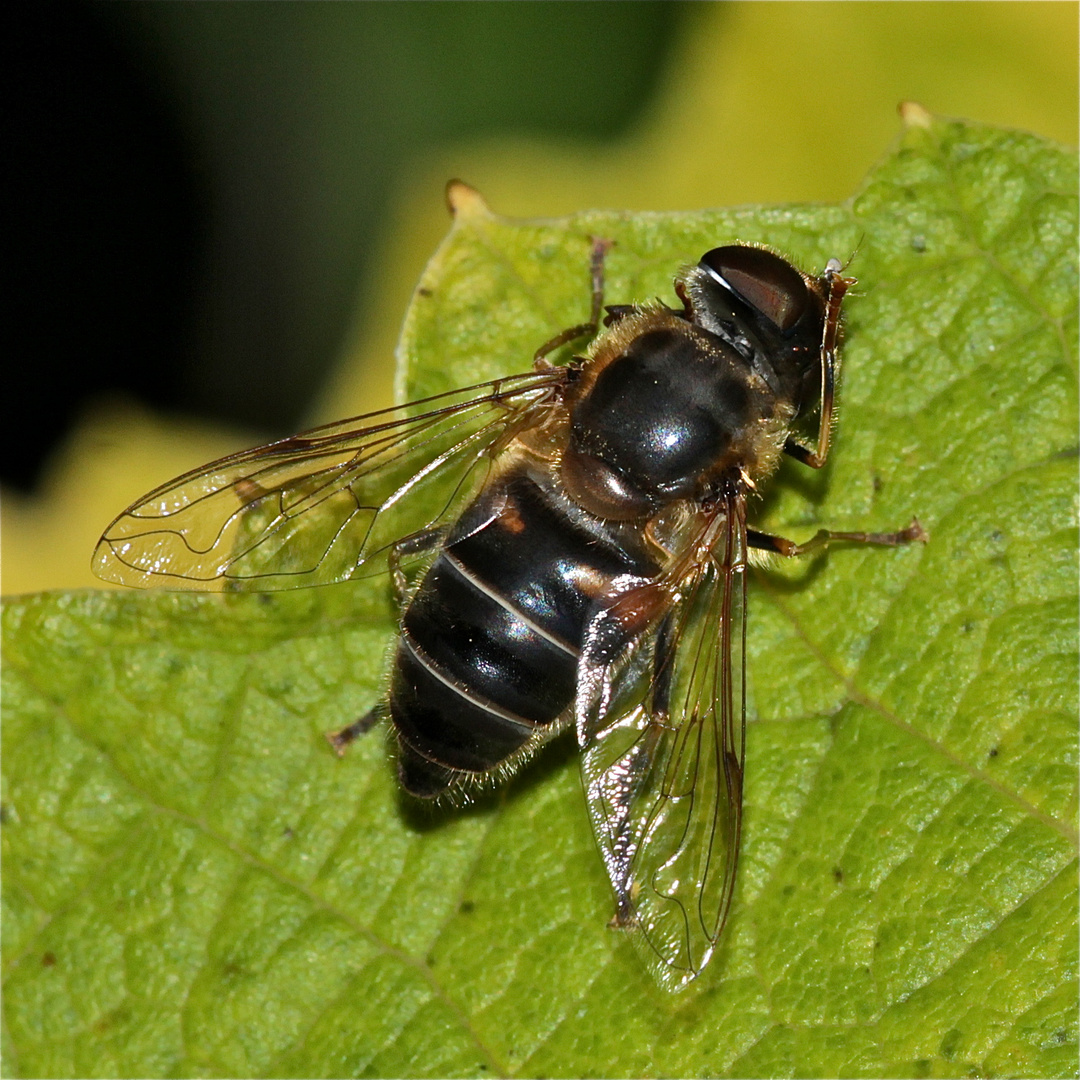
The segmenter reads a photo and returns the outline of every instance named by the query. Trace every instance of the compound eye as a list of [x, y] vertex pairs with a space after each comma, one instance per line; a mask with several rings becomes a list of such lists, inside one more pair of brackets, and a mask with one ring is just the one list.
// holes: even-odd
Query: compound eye
[[760, 313], [782, 331], [787, 331], [797, 323], [808, 306], [808, 290], [802, 277], [789, 262], [769, 251], [741, 245], [734, 245], [712, 249], [701, 258], [701, 266], [722, 285]]

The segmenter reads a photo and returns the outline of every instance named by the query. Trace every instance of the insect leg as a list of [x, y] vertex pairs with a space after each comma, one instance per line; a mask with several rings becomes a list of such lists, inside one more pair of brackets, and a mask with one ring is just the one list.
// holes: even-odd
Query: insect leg
[[821, 530], [807, 542], [800, 544], [784, 538], [747, 529], [747, 542], [750, 547], [775, 553], [785, 557], [796, 557], [835, 542], [850, 542], [893, 547], [906, 545], [915, 542], [927, 542], [929, 537], [917, 518], [913, 518], [911, 524], [905, 529], [890, 533], [842, 532]]
[[843, 298], [848, 289], [856, 283], [855, 279], [842, 276], [842, 266], [836, 259], [830, 259], [825, 269], [824, 276], [829, 288], [820, 354], [821, 370], [821, 388], [818, 437], [816, 451], [803, 446], [795, 440], [789, 438], [784, 447], [784, 453], [813, 468], [821, 468], [827, 459], [830, 441], [835, 400], [836, 350], [840, 325], [840, 309]]
[[592, 284], [592, 302], [589, 322], [566, 329], [542, 345], [534, 355], [534, 367], [541, 371], [553, 366], [545, 359], [548, 355], [563, 345], [583, 336], [593, 336], [597, 331], [603, 306], [604, 284], [604, 261], [607, 253], [614, 241], [593, 237], [590, 264]]
[[684, 283], [676, 280], [674, 290], [678, 297], [683, 304], [683, 309], [679, 314], [680, 317], [688, 321], [692, 318], [693, 312], [693, 306], [688, 292]]
[[343, 757], [347, 748], [355, 739], [365, 734], [385, 716], [384, 705], [380, 703], [351, 724], [337, 730], [324, 733], [325, 737], [338, 757]]
[[395, 600], [400, 608], [404, 608], [409, 596], [410, 585], [406, 576], [400, 565], [402, 560], [410, 555], [421, 554], [432, 550], [439, 545], [448, 533], [448, 526], [421, 530], [400, 539], [390, 547], [388, 555], [388, 566]]
[[[388, 555], [388, 567], [395, 599], [399, 607], [403, 609], [407, 602], [410, 588], [408, 580], [400, 565], [402, 559], [410, 555], [423, 553], [436, 547], [447, 536], [448, 526], [421, 530], [400, 539], [391, 546]], [[366, 733], [385, 716], [385, 705], [380, 703], [351, 724], [337, 730], [326, 733], [326, 738], [338, 756], [343, 756], [349, 744]]]
[[784, 453], [813, 468], [821, 468], [827, 460], [832, 423], [835, 395], [835, 356], [833, 352], [823, 353], [822, 362], [822, 389], [820, 407], [820, 418], [817, 450], [813, 450], [804, 446], [794, 439], [788, 437], [783, 448]]

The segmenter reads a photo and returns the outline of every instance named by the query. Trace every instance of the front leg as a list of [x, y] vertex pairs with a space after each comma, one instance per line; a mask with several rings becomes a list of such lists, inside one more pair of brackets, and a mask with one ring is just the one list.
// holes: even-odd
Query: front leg
[[613, 241], [593, 237], [590, 264], [592, 286], [592, 302], [589, 322], [580, 324], [564, 330], [543, 344], [534, 354], [534, 367], [538, 370], [545, 370], [555, 367], [546, 358], [551, 353], [563, 345], [582, 337], [594, 335], [597, 331], [603, 306], [604, 286], [604, 262], [607, 252], [613, 245]]
[[835, 542], [850, 542], [893, 547], [902, 546], [915, 542], [927, 543], [929, 536], [917, 518], [913, 518], [911, 524], [905, 529], [890, 533], [844, 532], [821, 530], [807, 542], [799, 544], [784, 538], [747, 529], [747, 543], [752, 548], [768, 551], [786, 557], [796, 557]]

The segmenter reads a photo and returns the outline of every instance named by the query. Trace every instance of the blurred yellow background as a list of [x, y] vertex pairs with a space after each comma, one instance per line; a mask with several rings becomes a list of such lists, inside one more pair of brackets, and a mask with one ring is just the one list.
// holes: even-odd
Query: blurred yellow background
[[[457, 175], [479, 189], [496, 212], [517, 217], [555, 216], [594, 206], [657, 211], [738, 204], [845, 200], [898, 132], [897, 103], [915, 99], [932, 112], [1028, 130], [1075, 145], [1078, 119], [1077, 4], [1062, 2], [794, 3], [734, 2], [696, 5], [685, 19], [657, 91], [632, 132], [616, 144], [590, 146], [577, 139], [506, 138], [466, 142], [420, 156], [390, 180], [395, 193], [371, 267], [357, 286], [356, 314], [336, 368], [309, 422], [319, 423], [374, 409], [391, 401], [393, 348], [413, 284], [448, 225], [441, 191], [447, 178]], [[0, 574], [4, 594], [94, 585], [88, 560], [103, 526], [134, 498], [172, 476], [251, 442], [252, 434], [153, 415], [121, 400], [102, 401], [87, 411], [78, 429], [50, 464], [42, 490], [32, 497], [3, 492]]]

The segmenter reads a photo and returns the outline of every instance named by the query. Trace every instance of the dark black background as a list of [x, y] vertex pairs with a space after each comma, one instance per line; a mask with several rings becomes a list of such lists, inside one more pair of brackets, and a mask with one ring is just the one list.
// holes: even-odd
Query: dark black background
[[296, 427], [337, 350], [396, 179], [417, 152], [462, 138], [498, 133], [552, 136], [587, 143], [616, 139], [636, 119], [655, 86], [687, 8], [673, 3], [540, 3], [134, 4], [69, 0], [13, 6], [7, 17], [5, 181], [5, 369], [0, 480], [27, 491], [87, 397], [125, 392], [156, 408], [233, 421], [276, 435]]

